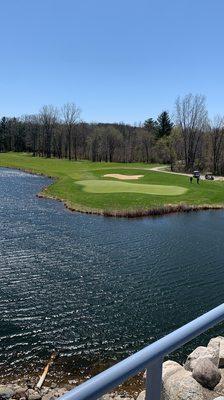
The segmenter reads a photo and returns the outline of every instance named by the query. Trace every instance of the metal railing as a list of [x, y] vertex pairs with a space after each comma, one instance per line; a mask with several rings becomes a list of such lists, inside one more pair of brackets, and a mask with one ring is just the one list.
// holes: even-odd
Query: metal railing
[[224, 303], [171, 333], [146, 347], [106, 370], [68, 392], [59, 399], [64, 400], [95, 400], [116, 387], [131, 377], [146, 369], [147, 370], [146, 387], [146, 400], [160, 400], [162, 376], [162, 365], [164, 357], [215, 325], [224, 320]]

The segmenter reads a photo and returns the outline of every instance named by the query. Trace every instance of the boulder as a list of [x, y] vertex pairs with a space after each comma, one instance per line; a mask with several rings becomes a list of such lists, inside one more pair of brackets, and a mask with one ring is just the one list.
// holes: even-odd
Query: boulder
[[209, 347], [199, 346], [188, 356], [186, 361], [184, 365], [184, 368], [189, 371], [193, 371], [194, 366], [195, 362], [196, 361], [200, 358], [203, 359], [209, 359], [217, 368], [219, 364], [219, 352], [217, 348]]
[[162, 380], [165, 381], [171, 376], [177, 372], [182, 372], [183, 370], [183, 366], [174, 361], [169, 360], [163, 363], [162, 376]]
[[138, 395], [137, 400], [145, 400], [146, 391], [145, 390], [143, 391]]
[[50, 386], [51, 389], [53, 389], [57, 388], [57, 384], [54, 382], [52, 382]]
[[213, 364], [213, 362], [206, 358], [199, 358], [194, 364], [192, 375], [193, 378], [204, 387], [205, 387], [212, 390], [220, 382], [221, 378], [221, 374], [217, 367]]
[[13, 399], [14, 398], [16, 400], [27, 399], [28, 395], [27, 397], [27, 392], [23, 390], [18, 390], [14, 391]]
[[210, 349], [215, 349], [219, 354], [219, 362], [218, 366], [220, 367], [224, 367], [224, 337], [220, 336], [213, 338], [209, 341], [207, 348]]
[[50, 389], [49, 387], [45, 387], [45, 386], [41, 388], [40, 391], [41, 397], [49, 393]]
[[27, 391], [27, 387], [23, 387], [15, 385], [13, 385], [14, 395], [15, 396], [23, 397], [24, 393], [28, 392]]
[[27, 393], [28, 397], [29, 400], [40, 400], [41, 398], [41, 397], [40, 393], [32, 389], [28, 389]]
[[0, 398], [3, 399], [8, 399], [12, 397], [13, 397], [14, 391], [12, 385], [0, 385]]
[[219, 371], [221, 374], [221, 379], [219, 383], [217, 385], [214, 390], [217, 395], [213, 397], [223, 396], [224, 398], [224, 371], [223, 369], [219, 369]]
[[186, 370], [179, 364], [173, 361], [167, 361], [163, 363], [162, 388], [162, 398], [165, 400], [204, 400], [204, 394], [202, 386], [194, 379], [192, 377], [190, 372]]

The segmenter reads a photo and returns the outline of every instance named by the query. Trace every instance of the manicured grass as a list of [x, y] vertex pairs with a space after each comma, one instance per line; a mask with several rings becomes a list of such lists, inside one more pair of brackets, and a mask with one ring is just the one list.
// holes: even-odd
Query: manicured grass
[[[68, 160], [48, 159], [36, 157], [27, 154], [17, 153], [4, 153], [0, 155], [0, 166], [15, 167], [57, 178], [55, 182], [42, 192], [46, 195], [60, 199], [67, 203], [69, 207], [81, 211], [108, 213], [116, 211], [137, 213], [138, 210], [146, 210], [164, 207], [168, 205], [178, 205], [182, 204], [199, 206], [202, 205], [216, 206], [224, 204], [224, 183], [220, 182], [202, 181], [198, 186], [195, 180], [191, 185], [188, 177], [184, 176], [163, 173], [148, 170], [152, 165], [143, 164], [93, 163], [88, 161], [70, 162]], [[138, 180], [130, 182], [120, 181], [113, 178], [104, 178], [104, 175], [109, 173], [135, 175], [145, 175]], [[86, 191], [85, 188], [92, 186], [89, 181], [94, 181], [93, 185], [98, 184], [98, 190], [100, 185], [104, 185], [105, 191], [105, 180], [110, 186], [110, 192], [96, 193]], [[130, 185], [131, 191], [120, 191], [118, 187], [124, 183]], [[158, 185], [157, 194], [152, 193], [152, 188]], [[148, 187], [147, 194], [142, 192], [142, 187]], [[117, 182], [113, 191], [111, 188], [111, 182]], [[86, 181], [85, 186], [79, 184], [78, 181]], [[184, 188], [186, 192], [179, 193]], [[173, 190], [178, 190], [175, 196]]]
[[85, 192], [94, 193], [102, 193], [100, 194], [109, 193], [138, 193], [151, 195], [155, 195], [166, 196], [166, 195], [173, 196], [178, 196], [186, 192], [188, 189], [177, 186], [156, 185], [148, 184], [140, 184], [136, 185], [135, 183], [124, 182], [103, 180], [85, 180], [81, 181], [77, 181], [76, 184], [82, 185]]

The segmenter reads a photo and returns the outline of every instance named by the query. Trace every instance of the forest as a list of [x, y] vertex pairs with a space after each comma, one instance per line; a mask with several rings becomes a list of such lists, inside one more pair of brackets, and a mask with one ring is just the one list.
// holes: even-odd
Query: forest
[[0, 152], [29, 152], [34, 156], [64, 158], [71, 160], [84, 160], [129, 163], [133, 162], [160, 163], [170, 164], [172, 170], [189, 172], [196, 168], [202, 171], [208, 171], [217, 174], [224, 174], [224, 117], [218, 115], [211, 121], [208, 116], [205, 96], [188, 94], [182, 97], [178, 97], [175, 103], [175, 110], [172, 118], [167, 111], [162, 111], [157, 119], [149, 118], [137, 126], [121, 123], [86, 123], [81, 118], [81, 109], [74, 103], [67, 103], [60, 109], [51, 105], [43, 106], [39, 113], [34, 115], [26, 115], [19, 117], [2, 117], [0, 123]]

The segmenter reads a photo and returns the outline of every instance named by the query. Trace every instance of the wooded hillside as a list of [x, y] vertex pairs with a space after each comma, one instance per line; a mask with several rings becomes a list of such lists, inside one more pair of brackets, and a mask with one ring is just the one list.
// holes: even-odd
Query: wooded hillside
[[167, 111], [163, 111], [156, 120], [148, 118], [144, 123], [134, 126], [123, 123], [89, 123], [81, 121], [81, 110], [73, 103], [67, 103], [60, 109], [53, 106], [44, 106], [37, 115], [26, 115], [18, 118], [12, 117], [2, 117], [0, 124], [0, 152], [14, 151], [19, 152], [30, 152], [35, 156], [66, 158], [71, 160], [88, 159], [92, 161], [121, 162], [144, 162], [149, 163], [154, 162], [171, 164], [171, 169], [190, 171], [196, 168], [206, 171], [211, 171], [216, 174], [224, 174], [224, 118], [220, 116], [216, 117], [213, 122], [209, 120], [204, 96], [190, 94], [176, 100], [175, 113], [172, 121]]

